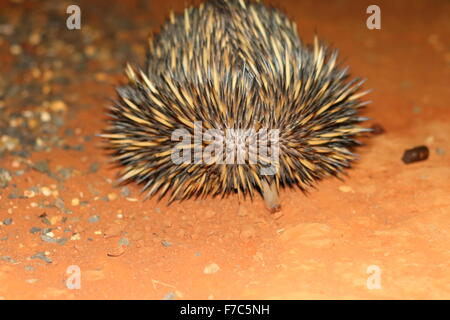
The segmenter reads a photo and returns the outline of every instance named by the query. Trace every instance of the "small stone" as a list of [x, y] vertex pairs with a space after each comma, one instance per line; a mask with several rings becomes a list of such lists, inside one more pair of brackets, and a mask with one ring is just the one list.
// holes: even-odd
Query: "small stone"
[[100, 164], [97, 162], [92, 163], [89, 167], [89, 173], [95, 173], [99, 170]]
[[41, 234], [41, 240], [48, 243], [56, 243], [57, 241], [57, 240], [47, 234], [43, 234], [42, 236]]
[[102, 72], [99, 72], [95, 74], [95, 79], [100, 82], [103, 82], [108, 79], [108, 78], [107, 74]]
[[123, 237], [119, 240], [118, 244], [121, 245], [125, 246], [129, 246], [129, 242], [128, 238], [124, 237]]
[[428, 147], [424, 146], [419, 146], [414, 148], [406, 150], [405, 151], [402, 158], [402, 161], [406, 164], [414, 163], [415, 162], [427, 160], [429, 155], [429, 151]]
[[49, 112], [45, 111], [41, 113], [40, 116], [42, 122], [49, 122], [51, 120], [51, 116]]
[[49, 175], [51, 174], [51, 172], [49, 168], [49, 165], [48, 160], [43, 160], [39, 161], [33, 165], [33, 169], [34, 169], [39, 172]]
[[340, 186], [339, 189], [340, 191], [345, 193], [354, 192], [354, 190], [349, 186]]
[[46, 214], [44, 214], [40, 216], [40, 218], [41, 222], [47, 225], [52, 225], [52, 224], [49, 219], [48, 219]]
[[38, 259], [42, 260], [47, 263], [49, 264], [53, 262], [52, 261], [46, 254], [46, 252], [39, 252], [29, 258], [34, 259]]
[[205, 266], [204, 271], [203, 269], [204, 274], [212, 274], [217, 273], [220, 269], [220, 268], [216, 263], [212, 263]]
[[164, 247], [169, 247], [173, 244], [171, 242], [164, 240], [162, 240], [161, 243]]
[[67, 106], [64, 101], [58, 100], [56, 100], [51, 103], [49, 107], [54, 112], [65, 112], [67, 110]]
[[52, 216], [49, 220], [51, 225], [54, 225], [58, 223], [63, 220], [62, 216]]
[[36, 271], [35, 270], [35, 268], [34, 267], [30, 265], [25, 265], [27, 266], [24, 266], [25, 271], [30, 272]]
[[68, 240], [67, 238], [63, 237], [59, 239], [58, 238], [56, 242], [61, 245], [64, 245]]
[[121, 196], [125, 197], [129, 197], [131, 194], [131, 193], [128, 187], [127, 188], [126, 186], [122, 188], [121, 191]]
[[52, 192], [50, 188], [46, 187], [42, 187], [41, 190], [40, 190], [43, 195], [47, 197], [53, 194], [52, 193]]
[[73, 234], [70, 238], [70, 240], [74, 241], [82, 239], [81, 238], [81, 237], [79, 233], [77, 233]]
[[34, 234], [39, 233], [41, 232], [41, 228], [36, 227], [32, 227], [30, 230], [30, 233]]
[[32, 284], [37, 282], [39, 280], [37, 279], [28, 279], [24, 281], [28, 282], [26, 283]]
[[61, 210], [65, 208], [65, 204], [63, 199], [59, 198], [57, 200], [56, 198], [55, 205], [56, 207]]
[[109, 201], [113, 201], [113, 200], [117, 199], [117, 194], [113, 193], [109, 193], [107, 196], [107, 197]]
[[20, 45], [14, 44], [10, 46], [10, 50], [11, 54], [16, 55], [16, 56], [21, 55], [22, 51], [22, 49]]
[[425, 140], [425, 144], [429, 145], [434, 143], [434, 136], [428, 136]]
[[175, 300], [176, 296], [177, 295], [173, 292], [169, 292], [164, 296], [163, 300]]
[[29, 36], [29, 40], [30, 44], [35, 45], [39, 44], [41, 40], [41, 36], [40, 33], [36, 32], [34, 32]]
[[18, 263], [17, 262], [17, 261], [9, 256], [0, 256], [0, 260], [14, 264]]
[[77, 198], [73, 198], [71, 201], [71, 205], [74, 206], [78, 206], [80, 202], [81, 201]]
[[6, 226], [11, 225], [13, 221], [13, 219], [11, 218], [7, 218], [3, 220], [3, 224]]
[[0, 169], [0, 188], [5, 188], [9, 185], [8, 184], [12, 179], [10, 172], [8, 170], [1, 168]]
[[25, 190], [24, 192], [24, 196], [27, 198], [32, 198], [37, 194], [32, 190]]
[[89, 57], [91, 57], [95, 55], [97, 50], [96, 51], [96, 47], [92, 45], [90, 45], [85, 48], [85, 54]]
[[97, 215], [93, 215], [92, 217], [91, 215], [88, 219], [88, 222], [93, 223], [95, 223], [99, 221], [100, 219], [101, 218]]

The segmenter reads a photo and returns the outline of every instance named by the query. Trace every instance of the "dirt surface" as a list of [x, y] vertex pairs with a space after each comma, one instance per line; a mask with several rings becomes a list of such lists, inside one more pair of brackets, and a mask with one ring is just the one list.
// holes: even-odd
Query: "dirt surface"
[[[65, 27], [66, 7], [74, 1], [0, 1], [0, 3], [0, 217], [0, 297], [6, 299], [100, 299], [188, 299], [271, 298], [280, 299], [381, 298], [450, 299], [449, 251], [450, 245], [450, 89], [450, 3], [446, 1], [376, 1], [381, 9], [381, 30], [369, 30], [366, 26], [368, 1], [272, 1], [298, 23], [300, 33], [305, 42], [311, 42], [315, 33], [340, 51], [342, 61], [350, 66], [352, 74], [367, 78], [366, 88], [373, 88], [366, 114], [372, 119], [367, 125], [380, 124], [386, 132], [364, 140], [365, 145], [357, 150], [361, 158], [344, 180], [330, 179], [321, 182], [307, 195], [292, 189], [281, 192], [282, 211], [275, 215], [268, 213], [261, 198], [240, 201], [235, 195], [224, 199], [191, 200], [166, 206], [166, 199], [143, 201], [137, 186], [116, 187], [112, 184], [118, 171], [102, 149], [98, 135], [106, 124], [105, 108], [115, 96], [114, 88], [125, 80], [122, 71], [127, 61], [143, 64], [147, 36], [162, 23], [171, 9], [182, 10], [185, 1], [77, 1], [82, 11], [81, 30], [69, 30]], [[426, 161], [404, 164], [401, 160], [404, 150], [421, 145], [428, 146], [430, 154]], [[66, 287], [68, 266], [77, 265], [81, 273], [81, 289], [71, 289]], [[380, 287], [370, 290], [366, 283], [378, 275]]]

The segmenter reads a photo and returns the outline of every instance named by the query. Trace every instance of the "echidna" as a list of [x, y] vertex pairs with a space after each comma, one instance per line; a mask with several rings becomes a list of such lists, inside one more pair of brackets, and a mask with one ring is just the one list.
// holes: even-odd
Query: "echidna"
[[241, 195], [261, 193], [270, 209], [279, 209], [278, 192], [280, 187], [297, 186], [304, 191], [316, 181], [327, 176], [336, 176], [357, 157], [350, 149], [359, 144], [355, 137], [368, 130], [358, 125], [366, 119], [359, 115], [360, 108], [368, 103], [360, 102], [362, 79], [349, 79], [348, 69], [337, 66], [337, 51], [331, 51], [316, 38], [312, 46], [305, 46], [298, 36], [296, 24], [279, 11], [258, 2], [243, 0], [211, 0], [199, 6], [187, 8], [180, 16], [171, 15], [158, 34], [150, 39], [146, 69], [127, 67], [128, 84], [118, 89], [119, 99], [110, 109], [110, 125], [102, 136], [107, 141], [116, 161], [124, 167], [119, 182], [135, 181], [142, 185], [147, 197], [170, 194], [169, 202], [207, 195], [225, 195], [236, 192]]

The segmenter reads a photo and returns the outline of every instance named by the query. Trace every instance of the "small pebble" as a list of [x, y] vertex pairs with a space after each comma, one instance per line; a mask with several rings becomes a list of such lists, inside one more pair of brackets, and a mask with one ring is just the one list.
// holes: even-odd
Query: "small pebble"
[[176, 294], [173, 292], [169, 292], [164, 296], [163, 300], [174, 300], [176, 298]]
[[109, 193], [107, 196], [107, 197], [109, 201], [113, 201], [113, 200], [117, 199], [117, 194], [113, 193]]
[[17, 261], [9, 256], [0, 256], [0, 260], [14, 264], [18, 263], [17, 262]]
[[164, 240], [162, 240], [161, 243], [164, 247], [169, 247], [173, 244], [171, 242]]
[[64, 101], [58, 100], [54, 101], [50, 104], [50, 109], [55, 112], [63, 112], [67, 110], [67, 106]]
[[52, 260], [47, 256], [45, 252], [39, 252], [29, 258], [34, 259], [38, 259], [42, 260], [47, 263], [49, 264], [52, 263]]
[[220, 269], [220, 268], [216, 263], [212, 263], [205, 266], [204, 271], [203, 269], [204, 274], [212, 274], [217, 273]]
[[126, 186], [122, 188], [121, 191], [121, 196], [125, 197], [129, 197], [131, 194], [131, 193], [128, 187], [127, 188]]
[[0, 188], [5, 188], [9, 185], [8, 184], [12, 179], [10, 172], [8, 170], [1, 168], [0, 169]]
[[43, 234], [42, 236], [41, 234], [41, 240], [48, 243], [56, 243], [57, 241], [56, 239], [52, 237], [47, 234]]
[[52, 194], [52, 190], [51, 192], [50, 188], [46, 187], [42, 187], [41, 190], [40, 190], [43, 195], [47, 197], [51, 195]]
[[92, 163], [89, 167], [89, 173], [95, 173], [99, 170], [100, 164], [97, 162]]
[[36, 227], [32, 227], [30, 230], [30, 233], [34, 234], [39, 233], [41, 232], [41, 228]]
[[34, 191], [30, 190], [25, 190], [24, 192], [24, 196], [28, 198], [32, 198], [37, 194]]
[[404, 155], [403, 153], [402, 161], [406, 164], [427, 160], [429, 155], [429, 151], [428, 147], [424, 146], [419, 146], [414, 148], [405, 150]]
[[51, 172], [49, 168], [49, 165], [48, 160], [41, 160], [34, 164], [33, 169], [34, 169], [39, 172], [42, 173], [49, 175], [51, 174]]
[[26, 283], [32, 284], [37, 282], [39, 280], [37, 279], [28, 279], [24, 281], [28, 282]]
[[35, 271], [35, 267], [34, 267], [30, 265], [25, 265], [27, 266], [24, 266], [25, 271], [31, 272]]
[[74, 241], [82, 239], [81, 238], [81, 237], [79, 233], [75, 233], [77, 234], [72, 235], [70, 239], [70, 240]]
[[122, 237], [119, 241], [118, 244], [121, 245], [125, 246], [129, 246], [129, 241], [126, 237]]
[[20, 46], [16, 44], [10, 46], [10, 50], [11, 54], [15, 55], [18, 56], [16, 55], [21, 55], [22, 51], [22, 50], [21, 46]]
[[7, 226], [7, 225], [11, 225], [13, 221], [13, 219], [11, 218], [5, 218], [7, 219], [3, 220], [3, 224]]
[[425, 143], [429, 145], [434, 143], [434, 136], [429, 136], [425, 139]]
[[345, 193], [354, 192], [354, 190], [349, 186], [340, 186], [339, 189], [340, 191]]
[[91, 223], [95, 223], [99, 221], [100, 219], [101, 218], [97, 215], [93, 215], [92, 217], [91, 215], [88, 219], [89, 222]]
[[55, 204], [56, 207], [61, 210], [65, 208], [65, 205], [64, 200], [61, 199], [61, 198], [57, 198], [59, 199], [56, 199]]

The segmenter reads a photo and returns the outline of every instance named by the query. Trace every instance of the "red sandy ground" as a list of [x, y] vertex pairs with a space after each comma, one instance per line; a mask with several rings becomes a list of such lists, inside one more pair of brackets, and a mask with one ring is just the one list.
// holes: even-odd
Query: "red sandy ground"
[[[172, 297], [189, 299], [270, 298], [280, 299], [381, 298], [450, 299], [449, 251], [450, 243], [450, 147], [449, 143], [450, 99], [449, 81], [450, 71], [450, 4], [445, 1], [378, 1], [382, 11], [382, 30], [368, 30], [365, 25], [367, 1], [277, 1], [298, 23], [300, 33], [309, 43], [316, 29], [324, 40], [338, 48], [353, 74], [369, 79], [365, 87], [374, 89], [369, 98], [373, 101], [366, 114], [386, 129], [386, 133], [366, 140], [366, 145], [358, 150], [361, 158], [343, 182], [333, 178], [323, 181], [306, 196], [297, 190], [285, 190], [281, 192], [282, 213], [274, 216], [267, 212], [261, 199], [238, 201], [237, 195], [224, 199], [191, 200], [166, 207], [165, 202], [141, 201], [138, 195], [139, 188], [133, 185], [128, 186], [137, 202], [127, 201], [107, 179], [114, 180], [117, 170], [108, 164], [108, 157], [99, 148], [100, 142], [96, 137], [82, 152], [53, 149], [51, 153], [33, 153], [31, 160], [49, 159], [52, 168], [73, 166], [78, 173], [65, 184], [66, 189], [58, 194], [73, 212], [65, 226], [58, 221], [64, 214], [52, 208], [46, 211], [58, 237], [69, 224], [80, 234], [80, 240], [70, 240], [64, 245], [45, 243], [28, 231], [39, 223], [38, 216], [46, 210], [30, 206], [44, 195], [27, 200], [9, 200], [5, 191], [0, 203], [1, 218], [14, 217], [12, 226], [0, 226], [0, 234], [9, 234], [9, 240], [2, 242], [2, 255], [12, 256], [18, 264], [0, 261], [0, 296], [6, 299], [29, 298], [89, 299], [108, 298], [162, 299], [172, 292]], [[75, 117], [67, 120], [67, 126], [80, 129], [73, 139], [100, 132], [105, 125], [105, 118], [98, 116], [106, 102], [95, 95], [99, 92], [114, 95], [115, 78], [106, 83], [79, 83], [87, 108], [76, 113]], [[405, 149], [424, 144], [431, 148], [428, 161], [406, 165], [400, 160]], [[14, 181], [21, 190], [33, 185], [48, 186], [56, 182], [39, 172], [32, 172]], [[81, 268], [81, 290], [66, 289], [66, 268], [75, 264]], [[369, 265], [377, 265], [381, 271], [381, 289], [369, 290], [366, 285]], [[154, 5], [160, 24], [171, 8], [180, 9], [183, 1]], [[88, 181], [104, 196], [114, 192], [119, 197], [109, 202], [95, 199], [87, 189]], [[47, 251], [53, 263], [26, 259], [38, 251]], [[89, 164], [96, 161], [102, 164], [97, 174], [86, 174]], [[204, 269], [213, 262], [221, 268], [213, 274], [205, 274]], [[72, 198], [89, 201], [88, 206], [71, 206]], [[0, 161], [1, 166], [12, 170], [13, 157]], [[102, 218], [96, 223], [89, 223], [87, 218], [95, 214]], [[130, 241], [128, 246], [119, 247], [118, 242], [124, 236]], [[26, 271], [25, 265], [34, 265], [35, 271]], [[436, 148], [444, 148], [445, 154], [437, 154]], [[169, 247], [162, 246], [161, 241], [171, 242]], [[413, 112], [418, 105], [420, 112]]]

